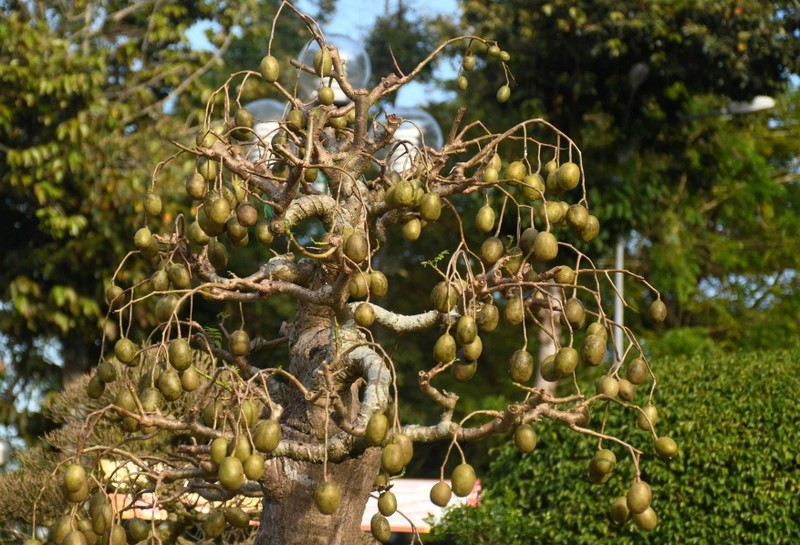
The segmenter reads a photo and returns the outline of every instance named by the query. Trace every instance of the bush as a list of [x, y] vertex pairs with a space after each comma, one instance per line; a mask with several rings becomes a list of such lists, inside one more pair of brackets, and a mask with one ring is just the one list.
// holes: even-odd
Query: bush
[[[626, 492], [633, 479], [633, 463], [620, 445], [611, 446], [620, 461], [609, 482], [600, 486], [589, 483], [587, 468], [597, 442], [550, 423], [538, 424], [540, 442], [533, 454], [518, 454], [510, 441], [500, 449], [487, 474], [482, 477], [485, 494], [480, 508], [453, 509], [433, 531], [438, 543], [502, 544], [506, 545], [539, 543], [558, 544], [690, 544], [733, 543], [775, 544], [800, 542], [800, 528], [797, 517], [800, 512], [800, 409], [797, 402], [800, 389], [800, 349], [764, 353], [756, 352], [717, 356], [704, 355], [656, 363], [660, 379], [655, 400], [660, 409], [657, 429], [677, 440], [680, 450], [677, 458], [667, 462], [656, 458], [651, 447], [642, 460], [643, 479], [653, 485], [653, 507], [659, 518], [658, 528], [648, 534], [638, 530], [630, 521], [620, 528], [608, 516], [611, 501]], [[636, 426], [631, 420], [626, 431], [613, 424], [625, 438]]]

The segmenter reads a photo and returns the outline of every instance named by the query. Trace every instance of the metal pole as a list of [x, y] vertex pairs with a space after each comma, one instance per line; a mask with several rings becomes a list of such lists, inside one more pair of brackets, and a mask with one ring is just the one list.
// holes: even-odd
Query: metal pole
[[624, 340], [623, 330], [624, 322], [624, 306], [623, 302], [624, 294], [624, 275], [622, 271], [624, 268], [624, 242], [621, 238], [616, 245], [615, 260], [615, 268], [617, 271], [615, 274], [615, 284], [618, 295], [615, 300], [614, 319], [617, 325], [614, 332], [615, 346], [620, 358], [624, 352], [624, 348], [623, 344]]

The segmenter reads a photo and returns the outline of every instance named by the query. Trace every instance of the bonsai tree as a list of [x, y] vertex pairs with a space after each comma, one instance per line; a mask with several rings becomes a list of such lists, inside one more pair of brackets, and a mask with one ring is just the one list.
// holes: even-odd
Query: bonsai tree
[[[396, 509], [391, 482], [412, 459], [415, 446], [445, 440], [457, 465], [431, 489], [431, 501], [440, 505], [471, 492], [477, 478], [460, 445], [510, 431], [518, 448], [529, 453], [536, 446], [535, 422], [547, 418], [598, 441], [589, 473], [592, 482], [605, 483], [617, 462], [611, 445], [621, 446], [636, 470], [627, 496], [612, 503], [614, 520], [632, 519], [645, 531], [656, 526], [649, 485], [640, 479], [641, 449], [604, 426], [608, 411], [626, 411], [653, 435], [658, 451], [668, 458], [676, 452], [675, 442], [655, 434], [654, 375], [633, 333], [625, 327], [626, 346], [608, 344], [615, 324], [606, 313], [607, 300], [614, 297], [609, 271], [599, 268], [583, 251], [601, 228], [586, 199], [586, 172], [576, 143], [543, 119], [524, 120], [498, 134], [458, 113], [440, 147], [409, 137], [402, 117], [380, 110], [384, 102], [448, 47], [464, 47], [459, 87], [476, 64], [475, 43], [488, 46], [487, 69], [503, 71], [508, 82], [497, 91], [496, 100], [507, 101], [513, 82], [506, 53], [496, 43], [472, 36], [447, 40], [410, 72], [388, 74], [372, 89], [356, 88], [348, 81], [346, 59], [322, 35], [314, 21], [284, 2], [276, 18], [292, 13], [306, 22], [314, 53], [287, 75], [268, 49], [258, 71], [235, 72], [208, 101], [204, 124], [194, 143], [176, 142], [154, 169], [151, 188], [143, 198], [148, 224], [134, 232], [134, 246], [106, 290], [110, 318], [119, 323], [120, 339], [104, 341], [104, 355], [93, 374], [72, 386], [49, 408], [65, 425], [47, 438], [60, 452], [55, 458], [32, 453], [21, 465], [40, 476], [26, 480], [23, 512], [34, 537], [37, 525], [47, 524], [56, 545], [137, 542], [152, 536], [168, 542], [180, 535], [201, 540], [260, 524], [254, 541], [260, 544], [352, 543], [357, 537], [366, 499], [376, 493], [381, 511], [372, 520], [372, 534], [380, 543], [389, 540], [388, 516]], [[393, 311], [393, 302], [402, 297], [376, 265], [396, 230], [410, 243], [447, 220], [449, 247], [424, 263], [438, 274], [413, 315]], [[502, 321], [517, 333], [517, 344], [508, 364], [508, 379], [518, 395], [502, 409], [461, 413], [458, 392], [441, 388], [443, 372], [462, 382], [479, 373], [483, 342]], [[171, 226], [157, 233], [168, 164], [190, 156], [196, 165], [184, 186], [191, 205], [173, 210]], [[562, 398], [530, 384], [537, 366], [529, 350], [531, 335], [540, 329], [555, 331], [557, 319], [564, 334], [553, 339], [558, 349], [537, 369], [544, 380], [571, 382], [573, 393]], [[239, 102], [242, 89], [253, 82], [272, 85], [286, 100], [282, 119], [258, 119]], [[437, 423], [406, 422], [402, 409], [407, 394], [396, 379], [403, 374], [417, 374], [419, 391], [441, 412]], [[249, 327], [247, 308], [277, 298], [293, 302], [293, 317], [272, 332]], [[435, 330], [438, 336], [427, 357], [410, 370], [397, 368], [392, 357], [398, 343], [412, 343], [422, 330]], [[582, 391], [574, 378], [579, 365], [606, 366], [595, 391]], [[127, 338], [131, 323], [152, 312], [158, 324], [146, 339]], [[305, 103], [295, 89], [302, 73], [316, 78], [320, 85], [314, 99]], [[653, 293], [649, 311], [657, 322], [666, 316], [659, 294], [643, 278], [625, 271]], [[632, 403], [635, 389], [652, 376], [648, 395], [641, 406]], [[142, 278], [125, 272], [144, 259], [153, 275]], [[474, 218], [459, 212], [474, 198], [483, 203]], [[518, 158], [504, 165], [497, 152], [512, 149]], [[23, 482], [12, 474], [2, 481], [6, 490]], [[267, 120], [276, 122], [269, 136], [256, 128]]]

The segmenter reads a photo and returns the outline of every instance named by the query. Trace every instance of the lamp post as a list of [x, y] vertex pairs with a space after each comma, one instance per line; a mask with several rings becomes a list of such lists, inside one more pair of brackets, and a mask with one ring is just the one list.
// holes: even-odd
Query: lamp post
[[[363, 88], [367, 83], [371, 74], [371, 64], [365, 48], [362, 44], [345, 35], [339, 34], [331, 34], [326, 36], [326, 44], [335, 46], [343, 63], [345, 77], [354, 88]], [[335, 79], [326, 77], [321, 77], [301, 70], [299, 77], [299, 87], [304, 96], [310, 99], [315, 99], [321, 86], [328, 82], [334, 93], [334, 103], [338, 105], [346, 104], [349, 100]], [[320, 50], [320, 46], [315, 40], [311, 40], [302, 50], [298, 58], [299, 62], [307, 66], [313, 66], [314, 55]]]

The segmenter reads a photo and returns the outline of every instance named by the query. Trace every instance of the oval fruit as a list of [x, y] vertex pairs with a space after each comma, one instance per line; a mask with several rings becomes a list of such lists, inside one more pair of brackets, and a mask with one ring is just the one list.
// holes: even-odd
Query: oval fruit
[[189, 368], [192, 363], [192, 350], [189, 342], [185, 339], [178, 338], [170, 341], [168, 349], [168, 357], [170, 365], [175, 369], [179, 371], [183, 371]]
[[445, 333], [439, 337], [436, 342], [433, 349], [433, 358], [438, 363], [448, 363], [454, 360], [456, 356], [457, 345], [454, 337], [448, 333]]
[[369, 273], [369, 290], [372, 297], [384, 297], [388, 292], [388, 280], [382, 271], [374, 270]]
[[278, 59], [271, 55], [267, 55], [262, 60], [260, 64], [260, 71], [263, 78], [269, 83], [273, 83], [278, 80], [280, 72], [280, 65]]
[[570, 326], [574, 329], [582, 327], [586, 316], [583, 304], [578, 298], [569, 298], [564, 304], [564, 310], [563, 314]]
[[670, 459], [677, 455], [678, 451], [678, 447], [675, 441], [669, 437], [663, 436], [655, 440], [655, 450], [659, 457], [667, 459]]
[[558, 254], [558, 243], [555, 236], [551, 233], [547, 231], [543, 231], [538, 233], [534, 241], [533, 249], [535, 259], [545, 262], [550, 261], [556, 258]]
[[381, 466], [384, 471], [389, 474], [392, 475], [399, 473], [405, 465], [402, 447], [395, 443], [390, 443], [384, 447], [381, 456]]
[[272, 452], [278, 445], [281, 439], [281, 428], [279, 422], [273, 419], [269, 419], [258, 422], [252, 432], [253, 445], [258, 451], [266, 453]]
[[509, 361], [509, 373], [512, 381], [524, 383], [531, 379], [534, 368], [534, 362], [533, 357], [530, 353], [523, 349], [515, 351]]
[[375, 317], [373, 306], [366, 302], [361, 302], [356, 308], [354, 312], [354, 319], [357, 324], [362, 327], [369, 327], [374, 323]]
[[521, 296], [513, 296], [508, 302], [504, 310], [504, 319], [507, 324], [512, 326], [521, 324], [525, 317], [525, 312], [524, 303]]
[[495, 218], [495, 213], [492, 207], [488, 205], [484, 205], [479, 210], [476, 216], [476, 225], [479, 230], [485, 233], [490, 232], [494, 228]]
[[511, 180], [518, 181], [522, 181], [527, 173], [527, 168], [525, 164], [521, 161], [513, 161], [507, 166], [506, 171], [506, 178]]
[[388, 429], [388, 419], [385, 414], [376, 412], [371, 417], [367, 425], [365, 435], [368, 443], [373, 446], [379, 446], [384, 442]]
[[508, 85], [502, 85], [498, 90], [496, 94], [496, 99], [499, 103], [503, 103], [507, 102], [510, 97], [510, 89]]
[[133, 362], [137, 352], [136, 346], [133, 342], [126, 338], [122, 338], [115, 342], [114, 350], [114, 354], [119, 361], [126, 364]]
[[456, 361], [451, 367], [451, 373], [454, 379], [459, 382], [467, 382], [473, 377], [477, 369], [477, 362], [473, 361], [468, 363], [463, 363]]
[[63, 480], [64, 487], [67, 492], [78, 492], [86, 483], [86, 472], [82, 465], [78, 464], [69, 464], [66, 468], [64, 473]]
[[581, 359], [589, 365], [596, 366], [602, 363], [606, 354], [606, 339], [605, 339], [599, 335], [594, 335], [590, 334], [585, 337], [581, 349]]
[[456, 327], [456, 342], [462, 346], [472, 343], [477, 337], [477, 324], [474, 318], [468, 315], [464, 315], [459, 318]]
[[442, 205], [441, 204], [441, 200], [438, 194], [432, 193], [425, 193], [420, 200], [420, 205], [419, 209], [421, 218], [426, 221], [430, 222], [438, 220], [441, 214]]
[[233, 332], [230, 336], [229, 345], [231, 353], [239, 357], [247, 355], [250, 350], [250, 338], [247, 332], [241, 329]]
[[658, 520], [655, 511], [649, 506], [644, 512], [632, 515], [632, 519], [638, 528], [644, 531], [651, 531], [656, 528]]
[[499, 310], [493, 303], [484, 303], [480, 308], [477, 315], [476, 320], [479, 330], [485, 332], [491, 332], [496, 328], [499, 322]]
[[667, 315], [667, 309], [665, 304], [660, 299], [656, 299], [658, 300], [652, 302], [649, 308], [649, 312], [652, 320], [658, 323], [662, 323], [665, 319]]
[[620, 398], [625, 401], [630, 401], [634, 399], [636, 392], [636, 388], [631, 382], [626, 379], [620, 379], [618, 382], [619, 388], [619, 392], [618, 394]]
[[648, 366], [645, 360], [641, 358], [633, 359], [628, 366], [626, 373], [626, 377], [632, 384], [637, 385], [642, 383], [646, 378], [648, 374]]
[[391, 537], [391, 529], [388, 520], [380, 513], [375, 513], [372, 517], [370, 523], [370, 531], [375, 540], [381, 543], [386, 543]]
[[477, 479], [474, 469], [470, 464], [462, 463], [455, 467], [451, 475], [452, 489], [453, 493], [457, 496], [462, 497], [469, 495], [473, 488]]
[[574, 162], [566, 162], [559, 167], [557, 176], [558, 184], [562, 190], [567, 191], [574, 189], [580, 183], [580, 168]]
[[395, 513], [397, 509], [397, 503], [396, 496], [390, 491], [384, 491], [379, 497], [377, 504], [378, 504], [378, 508], [381, 514], [388, 517]]
[[450, 485], [443, 481], [438, 481], [431, 489], [430, 496], [431, 502], [440, 507], [445, 507], [449, 502], [452, 495], [452, 491]]
[[516, 428], [514, 435], [514, 442], [516, 447], [520, 452], [529, 453], [535, 449], [537, 442], [537, 435], [534, 429], [529, 424], [522, 424]]
[[481, 244], [480, 253], [481, 259], [488, 265], [492, 265], [498, 261], [503, 256], [504, 250], [504, 246], [501, 240], [497, 237], [489, 237]]
[[367, 257], [368, 251], [367, 239], [363, 232], [359, 231], [354, 231], [347, 239], [344, 246], [344, 252], [347, 257], [356, 263], [360, 263]]
[[648, 404], [642, 410], [637, 419], [637, 426], [644, 431], [649, 431], [656, 424], [658, 417], [658, 413], [657, 409], [654, 405]]
[[237, 491], [244, 482], [244, 470], [242, 462], [234, 456], [227, 456], [219, 463], [218, 476], [219, 482], [226, 490], [233, 491]]
[[643, 481], [637, 481], [633, 483], [626, 496], [627, 507], [632, 514], [639, 514], [648, 509], [652, 500], [652, 491], [649, 485]]
[[554, 364], [556, 371], [562, 375], [568, 374], [573, 372], [577, 366], [579, 357], [577, 351], [571, 347], [563, 347], [556, 353]]
[[627, 506], [627, 500], [625, 496], [620, 496], [613, 501], [610, 511], [610, 516], [613, 521], [618, 524], [624, 524], [628, 519], [630, 515], [630, 512]]
[[596, 386], [596, 390], [597, 394], [604, 395], [614, 399], [618, 395], [619, 391], [619, 384], [617, 380], [610, 376], [606, 375], [601, 377], [598, 381]]
[[259, 480], [263, 475], [265, 471], [265, 466], [264, 468], [265, 460], [261, 454], [255, 453], [246, 458], [243, 463], [244, 474], [247, 479], [253, 481]]

